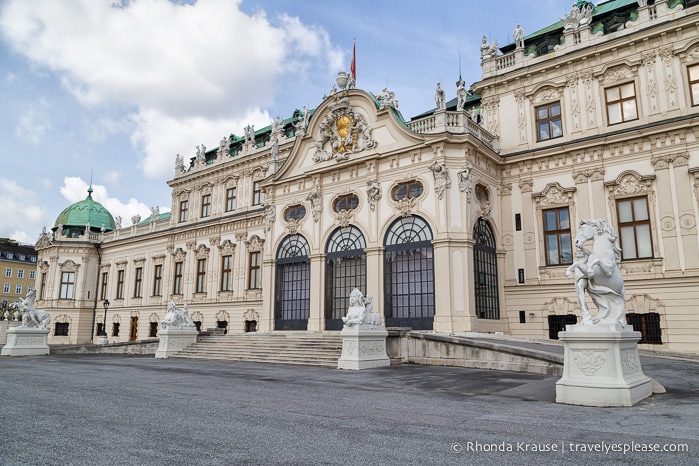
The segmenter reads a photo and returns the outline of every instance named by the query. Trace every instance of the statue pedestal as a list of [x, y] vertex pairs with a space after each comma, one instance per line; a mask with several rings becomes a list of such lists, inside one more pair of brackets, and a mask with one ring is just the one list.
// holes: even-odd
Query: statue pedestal
[[593, 325], [581, 325], [566, 325], [566, 332], [559, 332], [559, 338], [564, 344], [564, 365], [563, 376], [556, 384], [556, 403], [601, 407], [632, 406], [652, 394], [651, 379], [643, 374], [638, 353], [637, 344], [641, 337], [640, 332], [624, 329], [619, 326]]
[[342, 353], [338, 361], [338, 368], [356, 370], [379, 367], [390, 366], [390, 360], [386, 351], [386, 338], [388, 333], [383, 325], [378, 325], [361, 324], [350, 326], [345, 325], [340, 333], [343, 340]]
[[159, 345], [154, 358], [167, 358], [182, 350], [191, 344], [196, 343], [198, 334], [196, 327], [192, 326], [181, 327], [175, 326], [171, 326], [164, 329], [161, 329], [159, 333]]
[[51, 354], [47, 341], [48, 334], [50, 333], [50, 329], [30, 327], [14, 327], [7, 330], [7, 342], [0, 352], [0, 356], [22, 356], [45, 355]]

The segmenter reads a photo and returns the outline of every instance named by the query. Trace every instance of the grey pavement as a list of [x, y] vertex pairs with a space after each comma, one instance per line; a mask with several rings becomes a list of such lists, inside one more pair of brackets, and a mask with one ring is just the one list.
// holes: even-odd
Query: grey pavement
[[[555, 404], [555, 377], [509, 372], [415, 365], [403, 365], [359, 371], [230, 362], [156, 359], [151, 356], [99, 355], [55, 355], [31, 357], [0, 357], [0, 465], [191, 465], [276, 464], [505, 464], [699, 464], [699, 363], [695, 361], [643, 357], [643, 371], [666, 387], [666, 394], [657, 394], [630, 408], [593, 408]], [[687, 449], [681, 452], [640, 450]]]

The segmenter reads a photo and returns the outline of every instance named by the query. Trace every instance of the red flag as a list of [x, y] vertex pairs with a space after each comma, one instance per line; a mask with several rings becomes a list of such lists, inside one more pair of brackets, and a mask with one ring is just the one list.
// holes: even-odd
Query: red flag
[[350, 69], [353, 81], [357, 82], [356, 81], [356, 42], [355, 40], [353, 47], [353, 56], [352, 61], [350, 67]]

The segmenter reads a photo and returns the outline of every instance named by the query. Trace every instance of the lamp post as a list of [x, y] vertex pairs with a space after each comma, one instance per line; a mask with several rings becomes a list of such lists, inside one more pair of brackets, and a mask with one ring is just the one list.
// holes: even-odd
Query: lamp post
[[106, 298], [103, 303], [105, 313], [104, 314], [103, 327], [98, 339], [98, 344], [101, 345], [105, 345], [108, 343], [108, 339], [106, 331], [107, 317], [107, 311], [109, 307], [110, 303]]

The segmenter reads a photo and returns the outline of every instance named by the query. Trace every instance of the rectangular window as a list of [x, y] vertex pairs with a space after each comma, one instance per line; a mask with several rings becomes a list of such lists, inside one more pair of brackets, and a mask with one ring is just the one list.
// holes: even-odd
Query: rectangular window
[[149, 329], [149, 337], [153, 338], [157, 337], [158, 325], [159, 325], [158, 322], [150, 322]]
[[237, 187], [233, 187], [226, 190], [226, 212], [234, 211], [237, 207]]
[[6, 268], [6, 272], [5, 277], [7, 278], [11, 278], [12, 276], [12, 268]]
[[15, 294], [21, 295], [22, 293], [22, 285], [20, 284], [18, 284], [16, 285]]
[[35, 271], [33, 270], [32, 269], [29, 273], [29, 279], [31, 280], [35, 280]]
[[34, 286], [32, 285], [28, 285], [27, 290], [27, 292], [29, 292], [33, 290], [34, 288]]
[[254, 182], [253, 185], [253, 205], [262, 205], [264, 202], [264, 193], [258, 182]]
[[124, 278], [125, 274], [124, 270], [118, 270], [117, 273], [117, 280], [116, 299], [123, 299], [124, 285]]
[[120, 324], [121, 323], [115, 322], [113, 324], [112, 335], [113, 337], [117, 337], [119, 336]]
[[196, 293], [206, 293], [206, 287], [206, 259], [199, 259], [197, 262], [197, 276], [196, 289]]
[[134, 297], [138, 298], [142, 297], [142, 293], [143, 271], [143, 267], [139, 267], [135, 269], [134, 292]]
[[544, 230], [544, 234], [546, 257], [546, 265], [552, 265], [571, 264], [573, 259], [572, 248], [569, 213], [568, 207], [543, 211]]
[[563, 136], [562, 127], [561, 111], [560, 102], [557, 102], [541, 106], [535, 108], [536, 117], [537, 141], [542, 141]]
[[60, 296], [59, 294], [60, 299], [73, 299], [74, 288], [75, 276], [75, 272], [62, 272], [61, 275]]
[[100, 300], [103, 301], [108, 298], [107, 297], [107, 290], [108, 278], [108, 274], [107, 272], [103, 272], [101, 276], [101, 287]]
[[250, 256], [249, 269], [249, 289], [256, 289], [260, 288], [261, 282], [261, 252], [251, 252], [249, 258]]
[[182, 295], [183, 266], [183, 262], [175, 262], [174, 272], [173, 289], [173, 294], [178, 295]]
[[650, 220], [646, 197], [617, 200], [617, 210], [619, 222], [620, 242], [622, 260], [649, 258], [653, 257]]
[[5, 294], [9, 294], [10, 292], [10, 283], [4, 283], [3, 289], [3, 293]]
[[22, 269], [18, 269], [17, 274], [17, 278], [19, 279], [23, 279], [24, 277], [24, 270]]
[[69, 334], [69, 323], [63, 323], [57, 322], [55, 325], [55, 330], [54, 335], [57, 336], [68, 336]]
[[162, 278], [162, 264], [158, 264], [154, 266], [154, 273], [153, 296], [161, 296]]
[[637, 108], [634, 83], [627, 83], [620, 85], [605, 89], [606, 103], [608, 121], [610, 125], [616, 124], [638, 119]]
[[232, 255], [222, 256], [221, 284], [220, 287], [220, 291], [231, 291], [232, 269]]
[[695, 65], [688, 68], [689, 82], [692, 106], [699, 106], [699, 65]]
[[207, 217], [210, 215], [211, 211], [211, 194], [207, 194], [203, 196], [202, 195], [201, 217]]
[[185, 200], [180, 202], [179, 217], [179, 222], [183, 222], [187, 221], [188, 215], [188, 200]]

